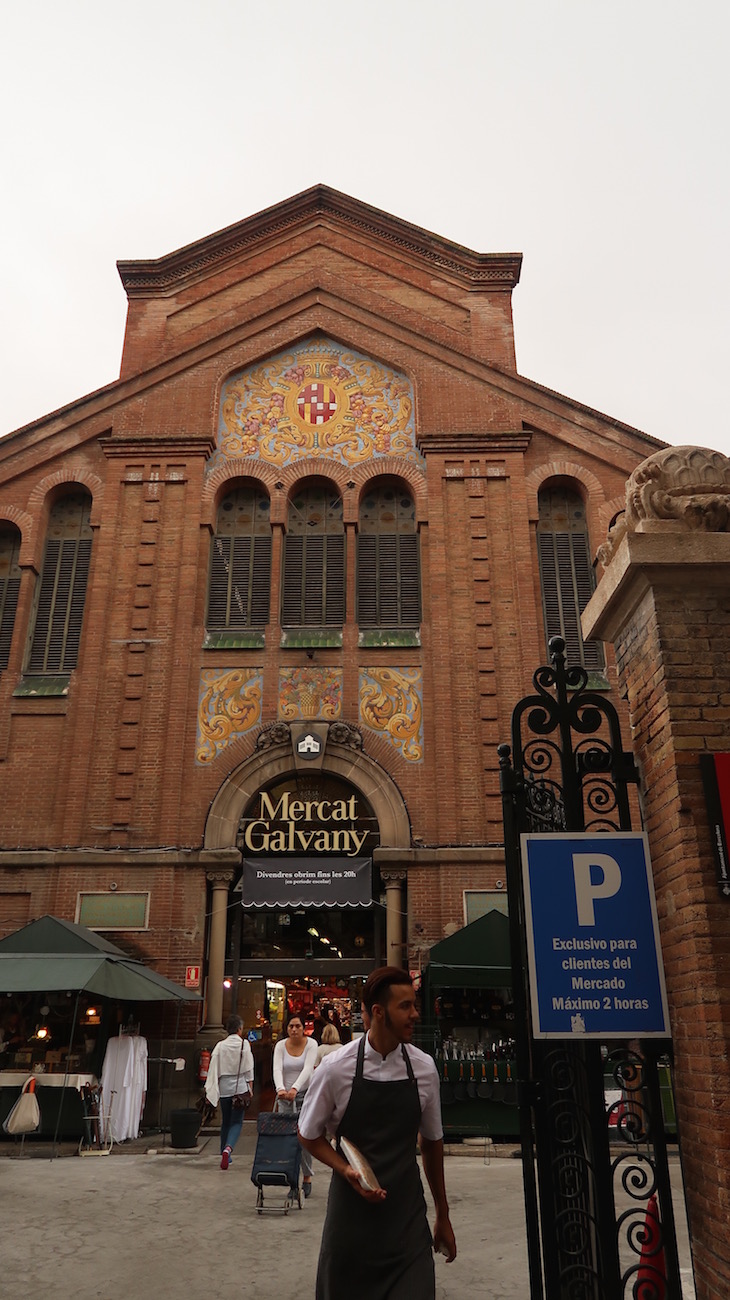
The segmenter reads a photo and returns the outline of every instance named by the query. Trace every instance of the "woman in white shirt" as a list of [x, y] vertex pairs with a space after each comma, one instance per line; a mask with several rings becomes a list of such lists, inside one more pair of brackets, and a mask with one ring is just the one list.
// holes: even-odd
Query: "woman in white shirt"
[[221, 1152], [221, 1170], [227, 1170], [231, 1163], [233, 1150], [240, 1134], [245, 1110], [233, 1108], [233, 1098], [236, 1093], [242, 1094], [253, 1091], [254, 1063], [250, 1045], [243, 1035], [243, 1020], [235, 1014], [227, 1019], [226, 1027], [228, 1036], [214, 1046], [205, 1085], [206, 1098], [214, 1107], [220, 1104], [221, 1114], [220, 1148]]
[[[301, 1016], [293, 1014], [287, 1024], [287, 1037], [279, 1040], [275, 1045], [273, 1059], [273, 1075], [277, 1101], [277, 1108], [280, 1112], [298, 1114], [311, 1080], [317, 1057], [317, 1043], [306, 1036]], [[311, 1194], [312, 1160], [309, 1152], [302, 1150], [303, 1192], [306, 1199]]]

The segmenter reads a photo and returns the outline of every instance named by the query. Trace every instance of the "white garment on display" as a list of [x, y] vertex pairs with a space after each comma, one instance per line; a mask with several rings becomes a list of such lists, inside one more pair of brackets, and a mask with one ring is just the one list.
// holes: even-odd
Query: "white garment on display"
[[138, 1137], [144, 1100], [147, 1089], [147, 1069], [148, 1047], [147, 1040], [137, 1035], [122, 1035], [110, 1039], [107, 1045], [101, 1077], [103, 1104], [108, 1136], [118, 1142]]

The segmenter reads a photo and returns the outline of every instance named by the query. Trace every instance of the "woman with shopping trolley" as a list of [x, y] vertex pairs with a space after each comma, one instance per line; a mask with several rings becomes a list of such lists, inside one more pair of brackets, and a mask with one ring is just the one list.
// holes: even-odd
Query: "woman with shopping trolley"
[[[298, 1114], [311, 1081], [317, 1058], [317, 1042], [306, 1036], [301, 1016], [295, 1013], [288, 1019], [285, 1038], [281, 1038], [276, 1044], [273, 1056], [273, 1076], [276, 1093], [276, 1109], [283, 1113]], [[308, 1151], [302, 1150], [303, 1190], [305, 1199], [311, 1195], [312, 1159]]]

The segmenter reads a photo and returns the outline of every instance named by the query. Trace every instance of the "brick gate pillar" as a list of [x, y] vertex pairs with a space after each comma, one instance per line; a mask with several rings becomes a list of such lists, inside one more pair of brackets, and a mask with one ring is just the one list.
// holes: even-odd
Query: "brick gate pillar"
[[598, 556], [606, 570], [583, 616], [583, 634], [615, 643], [620, 688], [628, 703], [655, 881], [674, 1046], [676, 1101], [698, 1300], [726, 1300], [730, 1293], [730, 1062], [730, 900], [720, 895], [700, 771], [699, 754], [730, 750], [730, 460], [719, 453], [693, 446], [659, 451], [636, 469], [628, 481], [625, 510]]

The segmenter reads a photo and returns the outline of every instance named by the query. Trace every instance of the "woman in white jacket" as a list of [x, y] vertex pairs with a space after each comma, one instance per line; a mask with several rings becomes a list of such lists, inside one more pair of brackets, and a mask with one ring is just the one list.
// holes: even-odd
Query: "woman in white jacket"
[[234, 1109], [233, 1104], [234, 1095], [253, 1091], [254, 1065], [250, 1044], [243, 1036], [243, 1021], [239, 1016], [233, 1015], [227, 1019], [226, 1026], [228, 1036], [214, 1047], [205, 1084], [206, 1099], [214, 1106], [221, 1106], [221, 1127], [220, 1142], [222, 1170], [227, 1170], [231, 1162], [232, 1153], [240, 1134], [245, 1113], [244, 1109]]
[[[303, 1020], [296, 1014], [291, 1016], [287, 1024], [287, 1036], [276, 1043], [273, 1058], [273, 1075], [277, 1101], [277, 1108], [281, 1112], [298, 1114], [311, 1080], [317, 1057], [317, 1042], [305, 1036]], [[303, 1192], [306, 1199], [311, 1193], [312, 1159], [309, 1153], [302, 1150]]]

